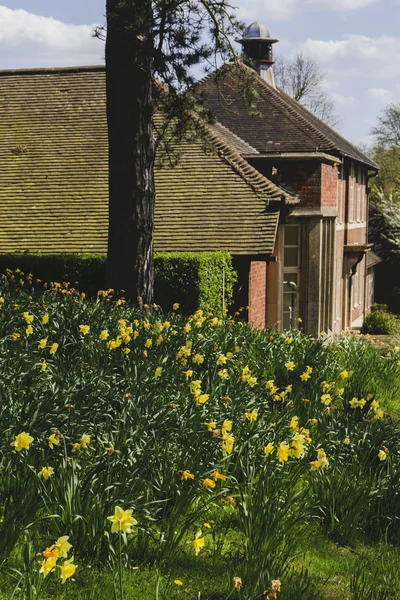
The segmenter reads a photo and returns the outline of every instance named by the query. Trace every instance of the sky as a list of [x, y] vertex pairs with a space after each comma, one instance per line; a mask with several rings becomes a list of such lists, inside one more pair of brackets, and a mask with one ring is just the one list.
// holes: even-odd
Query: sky
[[[273, 47], [275, 52], [289, 58], [299, 49], [318, 61], [324, 72], [326, 89], [335, 101], [340, 123], [340, 133], [356, 144], [368, 144], [371, 140], [370, 132], [383, 108], [392, 102], [400, 101], [400, 0], [235, 0], [238, 15], [247, 25], [258, 19], [267, 25], [273, 37], [281, 41]], [[0, 0], [0, 69], [11, 69], [100, 64], [104, 62], [104, 43], [92, 37], [94, 26], [104, 24], [105, 0]]]

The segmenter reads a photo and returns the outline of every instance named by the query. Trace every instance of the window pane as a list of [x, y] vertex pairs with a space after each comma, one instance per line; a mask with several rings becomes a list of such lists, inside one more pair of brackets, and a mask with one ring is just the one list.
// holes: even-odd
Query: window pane
[[[298, 283], [298, 274], [296, 273], [284, 273], [283, 275], [285, 283], [286, 282], [292, 282], [296, 284]], [[286, 284], [284, 287], [285, 287], [285, 291], [290, 291], [291, 287]]]
[[298, 248], [289, 248], [285, 247], [284, 250], [284, 267], [297, 267], [298, 265]]
[[290, 315], [289, 311], [284, 311], [283, 314], [283, 329], [287, 329], [291, 327]]
[[289, 245], [298, 245], [299, 243], [299, 227], [297, 226], [286, 226], [285, 229], [285, 246]]

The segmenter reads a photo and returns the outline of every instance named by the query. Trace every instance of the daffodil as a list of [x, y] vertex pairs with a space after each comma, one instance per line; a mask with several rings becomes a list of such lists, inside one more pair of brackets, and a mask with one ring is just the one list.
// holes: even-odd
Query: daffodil
[[219, 472], [218, 469], [213, 473], [212, 472], [211, 477], [215, 480], [219, 480], [223, 481], [227, 480], [227, 476]]
[[90, 445], [91, 441], [91, 436], [87, 434], [83, 434], [80, 441], [81, 446], [85, 449]]
[[76, 570], [76, 566], [73, 562], [74, 558], [72, 557], [71, 559], [67, 560], [62, 564], [64, 565], [59, 565], [60, 570], [61, 572], [61, 576], [62, 584], [64, 584], [68, 578], [72, 577], [74, 574]]
[[48, 574], [56, 568], [57, 564], [57, 557], [48, 557], [50, 558], [45, 558], [42, 562], [41, 569], [40, 567], [39, 573], [43, 573], [44, 578], [46, 578]]
[[38, 475], [42, 477], [46, 480], [50, 478], [54, 473], [54, 468], [50, 466], [48, 467], [41, 467], [43, 468], [39, 471]]
[[59, 347], [59, 344], [57, 343], [53, 343], [50, 348], [50, 351], [49, 351], [51, 355], [54, 355], [57, 351]]
[[266, 456], [268, 456], [274, 452], [274, 444], [275, 443], [271, 442], [267, 444], [267, 445], [264, 449]]
[[294, 370], [296, 365], [295, 364], [293, 361], [288, 361], [285, 364], [285, 368], [286, 366], [287, 370], [292, 371]]
[[58, 552], [60, 557], [62, 558], [66, 558], [70, 549], [72, 548], [72, 545], [68, 542], [69, 536], [60, 536], [62, 537], [58, 538], [55, 544], [55, 547]]
[[278, 448], [277, 451], [277, 455], [279, 462], [283, 463], [289, 460], [289, 451], [290, 449], [288, 443], [284, 441], [280, 443]]
[[10, 445], [14, 447], [18, 452], [24, 449], [29, 449], [30, 444], [32, 443], [34, 439], [30, 434], [26, 432], [21, 432], [23, 433], [18, 434], [15, 439]]
[[48, 440], [49, 446], [52, 450], [54, 448], [52, 447], [59, 445], [60, 441], [60, 435], [56, 433], [52, 433], [49, 437]]
[[205, 545], [205, 540], [203, 536], [202, 538], [202, 533], [200, 529], [196, 534], [195, 538], [191, 543], [193, 544], [196, 556], [198, 555], [200, 551]]
[[154, 377], [157, 378], [161, 377], [163, 369], [161, 368], [163, 367], [157, 367], [155, 370], [155, 372]]
[[181, 473], [181, 479], [183, 480], [187, 480], [191, 479], [192, 481], [195, 477], [194, 474], [193, 474], [188, 470], [183, 470]]
[[216, 482], [211, 479], [208, 478], [204, 479], [202, 483], [203, 487], [213, 489], [216, 487]]
[[99, 338], [102, 340], [107, 340], [108, 336], [109, 338], [109, 334], [108, 330], [102, 330], [99, 335]]
[[137, 524], [137, 521], [132, 516], [133, 509], [124, 510], [116, 505], [114, 514], [106, 518], [111, 521], [112, 525], [111, 532], [113, 533], [118, 532], [131, 533], [131, 527]]
[[87, 335], [90, 331], [90, 326], [88, 325], [83, 324], [79, 325], [79, 330], [83, 335]]

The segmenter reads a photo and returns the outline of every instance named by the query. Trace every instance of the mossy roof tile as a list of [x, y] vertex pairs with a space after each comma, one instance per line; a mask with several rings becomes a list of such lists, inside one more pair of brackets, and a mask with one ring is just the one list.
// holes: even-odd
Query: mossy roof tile
[[[84, 252], [105, 253], [107, 249], [108, 203], [108, 154], [104, 67], [82, 67], [67, 69], [50, 69], [0, 73], [0, 253], [17, 252]], [[225, 249], [234, 254], [257, 254], [273, 252], [279, 210], [266, 207], [269, 199], [277, 200], [288, 194], [258, 173], [211, 126], [206, 125], [207, 136], [214, 151], [206, 150], [202, 141], [183, 141], [178, 144], [181, 158], [176, 166], [157, 162], [156, 172], [155, 251], [193, 251]]]

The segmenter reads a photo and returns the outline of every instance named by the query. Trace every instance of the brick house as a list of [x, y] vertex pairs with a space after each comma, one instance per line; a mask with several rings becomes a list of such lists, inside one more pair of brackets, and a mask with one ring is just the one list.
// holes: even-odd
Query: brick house
[[[316, 336], [322, 331], [339, 332], [362, 323], [363, 315], [370, 310], [372, 266], [367, 260], [370, 246], [368, 242], [368, 178], [376, 173], [378, 167], [371, 159], [281, 90], [276, 88], [272, 68], [273, 63], [272, 46], [277, 40], [272, 39], [266, 27], [257, 22], [248, 27], [242, 40], [245, 55], [251, 59], [252, 68], [245, 65], [226, 65], [200, 82], [198, 86], [207, 107], [212, 110], [224, 136], [253, 167], [268, 178], [295, 195], [297, 202], [286, 204], [281, 210], [273, 256], [267, 261], [253, 261], [250, 270], [250, 321], [257, 327], [278, 323], [285, 328], [301, 319], [304, 330]], [[256, 91], [250, 105], [243, 97], [242, 89], [255, 70], [257, 74], [252, 79]], [[253, 150], [241, 151], [234, 141], [238, 138], [251, 146]]]
[[[287, 328], [301, 317], [303, 330], [313, 335], [326, 331], [336, 332], [358, 324], [369, 307], [374, 266], [367, 262], [368, 175], [378, 169], [371, 160], [292, 99], [275, 87], [272, 70], [272, 40], [264, 26], [257, 23], [249, 27], [242, 42], [249, 56], [253, 57], [258, 75], [251, 67], [229, 65], [198, 83], [206, 104], [215, 112], [217, 122], [205, 125], [206, 142], [189, 138], [175, 143], [175, 150], [181, 159], [176, 163], [157, 158], [156, 170], [155, 251], [174, 251], [226, 250], [232, 254], [239, 276], [236, 305], [249, 305], [248, 318], [255, 327], [274, 326]], [[62, 253], [105, 253], [107, 249], [108, 187], [107, 174], [107, 128], [104, 66], [0, 72], [0, 208], [0, 254], [21, 252]], [[257, 94], [250, 111], [238, 88], [238, 78], [252, 75]]]

